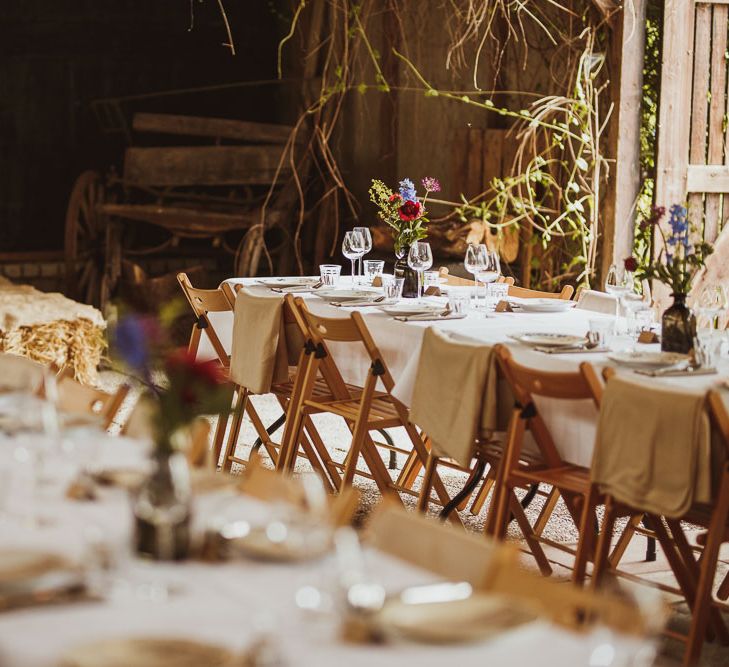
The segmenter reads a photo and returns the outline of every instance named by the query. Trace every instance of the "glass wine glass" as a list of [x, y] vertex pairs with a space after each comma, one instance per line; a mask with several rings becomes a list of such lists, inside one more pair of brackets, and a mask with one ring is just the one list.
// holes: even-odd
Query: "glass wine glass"
[[365, 242], [361, 233], [357, 231], [349, 231], [345, 233], [342, 245], [342, 251], [345, 257], [351, 261], [352, 269], [352, 280], [353, 286], [356, 282], [355, 262], [364, 254]]
[[697, 301], [697, 310], [703, 321], [708, 329], [720, 329], [720, 318], [726, 311], [729, 306], [729, 302], [726, 291], [722, 285], [707, 285], [700, 291]]
[[637, 336], [640, 332], [642, 323], [646, 321], [652, 321], [652, 300], [650, 286], [647, 280], [642, 281], [634, 281], [629, 291], [626, 291], [620, 295], [621, 304], [626, 314], [627, 322], [627, 333], [631, 336]]
[[[476, 274], [477, 283], [484, 283], [484, 294], [488, 295], [488, 285], [498, 280], [500, 273], [500, 259], [497, 251], [488, 249], [484, 244], [484, 262], [482, 266]], [[485, 302], [488, 301], [487, 296], [484, 297]]]
[[605, 279], [605, 291], [616, 298], [616, 305], [614, 325], [614, 331], [617, 336], [618, 333], [621, 301], [621, 297], [625, 294], [633, 291], [633, 278], [632, 274], [615, 264], [611, 264]]
[[359, 275], [363, 277], [363, 256], [369, 253], [372, 249], [373, 243], [371, 233], [369, 227], [354, 227], [352, 231], [358, 232], [362, 235], [364, 242], [364, 251], [362, 257], [359, 258]]
[[431, 248], [429, 243], [421, 241], [416, 241], [410, 247], [408, 255], [408, 266], [413, 270], [417, 272], [418, 278], [418, 297], [422, 296], [422, 272], [431, 268], [433, 263], [433, 257]]

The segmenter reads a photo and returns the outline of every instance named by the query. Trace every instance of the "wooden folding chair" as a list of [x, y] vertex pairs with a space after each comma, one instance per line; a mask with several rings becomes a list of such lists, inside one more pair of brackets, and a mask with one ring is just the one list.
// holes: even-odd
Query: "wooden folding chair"
[[[411, 442], [414, 454], [422, 465], [427, 460], [427, 448], [416, 428], [409, 420], [407, 408], [391, 394], [395, 383], [360, 313], [354, 312], [347, 318], [328, 318], [317, 316], [309, 311], [303, 299], [297, 298], [294, 305], [302, 318], [307, 332], [304, 362], [300, 369], [292, 398], [292, 406], [284, 435], [284, 455], [281, 460], [280, 468], [287, 471], [292, 469], [307, 416], [318, 412], [334, 414], [342, 417], [352, 433], [352, 439], [345, 463], [332, 463], [344, 472], [340, 490], [350, 486], [356, 474], [372, 477], [383, 496], [399, 497], [398, 492], [416, 495], [409, 487], [403, 484], [403, 472], [395, 483], [391, 479], [369, 432], [388, 428], [403, 427]], [[345, 382], [327, 347], [328, 341], [362, 346], [370, 359], [371, 364], [364, 386], [356, 389]], [[440, 502], [447, 503], [449, 498], [442, 482], [436, 472], [433, 484]], [[331, 397], [318, 397], [314, 393], [319, 377], [325, 382]], [[369, 472], [357, 470], [360, 453]]]
[[[272, 384], [271, 391], [278, 401], [283, 413], [280, 419], [267, 429], [257, 413], [250, 400], [252, 393], [247, 388], [236, 386], [236, 399], [232, 415], [232, 424], [223, 457], [223, 470], [229, 470], [232, 463], [246, 465], [246, 461], [236, 456], [235, 451], [244, 413], [248, 414], [259, 438], [254, 446], [254, 453], [263, 444], [277, 468], [282, 469], [279, 459], [282, 445], [272, 440], [271, 433], [286, 422], [290, 408], [290, 401], [298, 374], [305, 356], [303, 349], [299, 356], [299, 363], [295, 369], [290, 369], [290, 378], [285, 382]], [[340, 476], [339, 471], [331, 458], [312, 420], [307, 416], [300, 439], [301, 449], [297, 451], [297, 455], [308, 460], [330, 491], [336, 491], [340, 485]], [[285, 327], [295, 326], [304, 338], [306, 327], [297, 311], [292, 294], [284, 298], [283, 314]], [[237, 293], [244, 287], [239, 284], [231, 288], [229, 284], [224, 284], [223, 289], [233, 309]], [[321, 378], [315, 382], [314, 394], [324, 398], [332, 398], [327, 386]]]
[[509, 288], [508, 295], [512, 297], [523, 298], [549, 298], [565, 300], [570, 300], [574, 292], [574, 288], [570, 285], [565, 285], [560, 292], [549, 292], [529, 289], [512, 285]]
[[[559, 491], [579, 530], [579, 538], [572, 579], [579, 584], [584, 580], [586, 565], [594, 543], [595, 508], [599, 500], [590, 479], [589, 469], [567, 463], [560, 456], [550, 433], [535, 404], [534, 396], [563, 400], [591, 399], [598, 410], [602, 392], [602, 385], [592, 366], [583, 361], [578, 372], [547, 372], [523, 366], [515, 362], [508, 348], [498, 344], [494, 349], [499, 367], [515, 398], [515, 404], [511, 412], [504, 454], [497, 475], [495, 497], [487, 524], [488, 530], [501, 539], [505, 537], [514, 503], [514, 488], [544, 483]], [[526, 430], [531, 431], [541, 457], [541, 465], [525, 465], [523, 451]], [[531, 537], [568, 552], [573, 550], [535, 534]]]
[[[717, 458], [723, 461], [714, 476], [714, 496], [710, 505], [696, 504], [680, 519], [648, 515], [653, 533], [659, 542], [692, 613], [689, 631], [686, 635], [673, 631], [666, 633], [686, 643], [683, 665], [694, 665], [699, 662], [704, 642], [707, 638], [718, 638], [722, 644], [729, 645], [729, 630], [712, 595], [721, 544], [729, 541], [729, 413], [719, 391], [708, 391], [706, 401], [713, 431], [720, 442], [723, 450]], [[607, 495], [602, 529], [596, 550], [593, 574], [593, 587], [599, 586], [606, 573], [617, 565], [609, 554], [615, 523], [620, 516], [626, 515], [642, 517], [641, 508], [627, 507]], [[698, 559], [685, 534], [683, 522], [707, 529], [696, 540], [703, 548]], [[719, 587], [719, 594], [726, 585], [726, 579]]]
[[92, 416], [99, 419], [104, 429], [108, 429], [117, 415], [129, 391], [129, 386], [121, 385], [113, 394], [91, 387], [82, 384], [73, 379], [73, 372], [68, 368], [56, 378], [57, 407], [62, 413], [66, 413], [71, 416]]
[[[440, 278], [446, 278], [446, 285], [455, 286], [466, 286], [475, 287], [475, 281], [472, 280], [450, 275], [448, 267], [441, 267], [438, 269]], [[497, 282], [513, 286], [515, 281], [513, 277], [500, 276], [497, 280]]]

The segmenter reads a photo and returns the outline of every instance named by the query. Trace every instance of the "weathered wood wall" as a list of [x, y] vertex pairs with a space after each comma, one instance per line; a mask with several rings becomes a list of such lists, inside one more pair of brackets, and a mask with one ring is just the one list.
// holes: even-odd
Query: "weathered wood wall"
[[[125, 142], [121, 136], [101, 134], [89, 104], [93, 99], [251, 80], [275, 78], [275, 48], [280, 25], [266, 2], [226, 3], [238, 51], [234, 59], [222, 45], [226, 33], [215, 2], [194, 3], [196, 28], [188, 33], [190, 2], [175, 0], [77, 0], [68, 3], [55, 0], [26, 0], [3, 3], [0, 12], [0, 239], [0, 251], [58, 249], [62, 246], [63, 220], [67, 198], [76, 175], [88, 167], [104, 170], [110, 165], [120, 164]], [[130, 106], [136, 110], [167, 111], [277, 122], [291, 118], [277, 118], [276, 87], [238, 89], [139, 101]]]

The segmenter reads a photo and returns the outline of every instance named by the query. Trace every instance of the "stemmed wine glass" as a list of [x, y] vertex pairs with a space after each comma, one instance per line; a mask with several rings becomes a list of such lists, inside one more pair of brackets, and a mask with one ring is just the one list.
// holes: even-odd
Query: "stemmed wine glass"
[[485, 246], [485, 261], [483, 267], [477, 272], [476, 277], [477, 283], [483, 283], [485, 287], [485, 301], [488, 301], [487, 297], [488, 293], [488, 284], [495, 282], [501, 274], [499, 253], [494, 250], [490, 250]]
[[345, 233], [342, 245], [342, 251], [345, 257], [351, 261], [352, 267], [352, 281], [353, 285], [356, 284], [355, 262], [365, 253], [365, 242], [361, 233], [357, 231], [349, 231]]
[[711, 329], [720, 329], [720, 318], [726, 311], [729, 306], [729, 302], [726, 291], [722, 285], [706, 285], [700, 292], [696, 303], [697, 307], [696, 309], [701, 317], [706, 323], [706, 328]]
[[359, 259], [359, 271], [358, 275], [363, 276], [363, 256], [369, 253], [372, 249], [373, 243], [371, 233], [369, 227], [354, 227], [352, 231], [358, 232], [362, 235], [364, 242], [364, 251], [362, 255]]
[[616, 298], [616, 306], [614, 326], [614, 330], [616, 335], [618, 334], [619, 324], [620, 308], [622, 296], [633, 291], [633, 274], [614, 264], [608, 270], [605, 281], [605, 291]]
[[430, 244], [422, 241], [416, 241], [410, 247], [408, 254], [408, 266], [413, 270], [417, 272], [418, 278], [418, 297], [422, 296], [422, 272], [431, 268], [433, 264], [433, 257]]
[[636, 335], [640, 333], [640, 321], [641, 313], [650, 315], [650, 319], [652, 319], [651, 306], [652, 308], [652, 297], [649, 283], [646, 279], [642, 281], [634, 281], [629, 290], [620, 295], [621, 304], [625, 311], [628, 320], [627, 327], [629, 335]]

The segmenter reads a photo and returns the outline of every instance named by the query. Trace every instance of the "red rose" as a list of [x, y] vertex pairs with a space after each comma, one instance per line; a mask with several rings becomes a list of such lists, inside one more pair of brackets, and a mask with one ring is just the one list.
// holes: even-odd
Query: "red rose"
[[399, 216], [401, 220], [408, 222], [418, 219], [422, 213], [422, 205], [418, 202], [410, 200], [404, 202], [402, 206], [399, 209]]
[[398, 193], [393, 193], [389, 198], [389, 200], [391, 203], [402, 199], [401, 195]]
[[220, 363], [215, 360], [200, 362], [196, 360], [195, 355], [189, 353], [186, 348], [180, 348], [170, 353], [166, 361], [167, 369], [169, 373], [179, 372], [198, 379], [210, 385], [218, 385], [225, 381], [224, 375]]
[[626, 271], [633, 273], [638, 269], [638, 263], [635, 257], [630, 256], [624, 260], [624, 266]]

